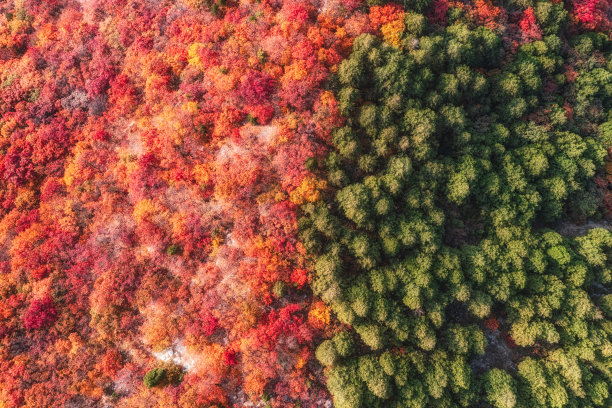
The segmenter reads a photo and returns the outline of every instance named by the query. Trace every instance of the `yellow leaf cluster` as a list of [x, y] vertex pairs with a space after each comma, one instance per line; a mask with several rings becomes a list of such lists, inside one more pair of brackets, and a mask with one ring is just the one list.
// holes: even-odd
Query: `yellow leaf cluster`
[[164, 207], [160, 204], [150, 199], [141, 199], [134, 207], [133, 212], [133, 216], [137, 222], [152, 221], [153, 217], [160, 215], [165, 215], [166, 211]]
[[196, 114], [198, 109], [198, 102], [192, 101], [184, 104], [185, 111], [189, 112], [191, 114]]
[[308, 314], [308, 320], [311, 325], [317, 328], [323, 328], [330, 324], [331, 318], [330, 308], [322, 302], [318, 301], [313, 304]]
[[404, 31], [406, 27], [404, 21], [403, 14], [401, 14], [399, 18], [388, 23], [383, 25], [381, 29], [385, 42], [399, 49], [401, 45], [401, 38]]
[[49, 23], [46, 24], [42, 25], [38, 32], [38, 41], [37, 46], [43, 46], [50, 41], [57, 39], [55, 33], [54, 29], [53, 24]]
[[170, 221], [172, 228], [172, 232], [174, 237], [179, 237], [185, 232], [187, 223], [187, 215], [183, 212], [177, 212], [171, 215]]
[[199, 56], [199, 50], [205, 46], [204, 44], [200, 43], [192, 43], [192, 44], [188, 46], [187, 50], [188, 56], [188, 64], [195, 67], [199, 68], [200, 70], [203, 69], [202, 61], [201, 60]]
[[184, 0], [185, 4], [193, 8], [198, 8], [202, 7], [205, 3], [205, 1], [203, 0]]
[[[0, 135], [3, 139], [8, 138], [9, 138], [12, 133], [17, 127], [17, 120], [13, 118], [10, 118], [0, 123]], [[6, 78], [2, 81], [5, 82]]]
[[175, 326], [172, 318], [164, 308], [153, 306], [144, 311], [145, 320], [141, 328], [143, 341], [150, 346], [155, 352], [159, 352], [171, 346], [173, 336], [176, 334], [174, 328]]
[[307, 202], [317, 202], [320, 198], [320, 190], [325, 189], [327, 185], [326, 181], [318, 179], [313, 176], [306, 176], [299, 187], [290, 193], [290, 199], [293, 203], [297, 205], [301, 205]]
[[335, 102], [336, 100], [334, 95], [333, 92], [329, 91], [325, 91], [321, 93], [319, 100], [322, 106], [326, 106], [327, 107], [332, 106]]
[[15, 35], [21, 33], [26, 32], [31, 25], [25, 20], [13, 19], [7, 23], [7, 24], [0, 28], [0, 48], [9, 48], [15, 45], [14, 41]]
[[305, 365], [306, 361], [303, 357], [299, 356], [295, 365], [296, 370], [297, 369], [301, 369]]
[[292, 21], [283, 20], [280, 24], [280, 29], [282, 33], [285, 38], [288, 38], [292, 36], [295, 36], [295, 34], [300, 28], [300, 24], [296, 22]]
[[19, 210], [24, 210], [32, 206], [35, 202], [35, 196], [34, 191], [26, 188], [19, 188], [17, 196], [15, 200], [15, 205]]
[[306, 77], [307, 71], [304, 60], [297, 60], [290, 65], [285, 68], [285, 72], [284, 81], [297, 81], [301, 80]]
[[287, 142], [292, 139], [293, 132], [298, 126], [298, 117], [292, 113], [288, 113], [285, 117], [280, 127], [279, 133], [277, 137], [277, 143], [282, 144]]
[[76, 180], [82, 179], [83, 175], [81, 170], [77, 162], [78, 157], [85, 151], [90, 147], [86, 142], [82, 141], [75, 146], [73, 151], [73, 155], [74, 159], [69, 162], [65, 167], [63, 179], [64, 183], [67, 187], [71, 187]]
[[199, 164], [195, 166], [194, 166], [193, 170], [192, 170], [195, 181], [200, 185], [205, 185], [209, 183], [210, 179], [210, 175], [211, 171], [210, 168], [211, 167], [206, 164]]

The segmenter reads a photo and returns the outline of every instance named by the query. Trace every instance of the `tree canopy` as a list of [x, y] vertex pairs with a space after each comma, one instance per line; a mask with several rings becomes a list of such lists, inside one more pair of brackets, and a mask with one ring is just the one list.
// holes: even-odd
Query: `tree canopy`
[[[569, 45], [564, 38], [565, 10], [559, 5], [537, 2], [534, 15], [543, 35], [511, 51], [494, 28], [475, 26], [461, 16], [445, 27], [433, 26], [414, 10], [397, 16], [404, 29], [392, 40], [365, 33], [355, 39], [351, 55], [340, 64], [334, 87], [342, 113], [347, 117], [344, 126], [334, 130], [331, 150], [320, 169], [332, 187], [321, 202], [303, 205], [305, 216], [300, 222], [302, 241], [316, 256], [314, 290], [350, 328], [358, 347], [348, 354], [340, 353], [332, 340], [325, 340], [316, 351], [320, 362], [328, 367], [328, 386], [337, 407], [466, 407], [485, 402], [497, 408], [525, 407], [604, 406], [610, 404], [610, 333], [600, 289], [610, 287], [612, 232], [595, 228], [583, 237], [565, 237], [553, 230], [560, 218], [586, 219], [599, 216], [599, 194], [592, 181], [610, 146], [606, 130], [612, 99], [610, 84], [612, 44], [603, 34], [576, 34]], [[566, 66], [589, 56], [585, 52], [606, 57], [580, 67], [569, 80]]]

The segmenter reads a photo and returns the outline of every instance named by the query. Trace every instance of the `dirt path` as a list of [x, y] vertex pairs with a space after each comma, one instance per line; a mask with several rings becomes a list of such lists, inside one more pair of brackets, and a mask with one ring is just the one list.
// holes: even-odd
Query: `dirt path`
[[591, 229], [596, 228], [603, 228], [612, 231], [612, 222], [603, 220], [604, 221], [590, 221], [583, 224], [575, 224], [568, 221], [561, 222], [556, 226], [555, 230], [564, 236], [581, 236], [587, 234]]

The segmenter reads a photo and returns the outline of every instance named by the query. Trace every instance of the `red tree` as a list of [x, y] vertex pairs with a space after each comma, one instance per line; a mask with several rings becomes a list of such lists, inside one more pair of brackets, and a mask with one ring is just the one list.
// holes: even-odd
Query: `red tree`
[[26, 312], [24, 318], [24, 325], [26, 329], [31, 330], [40, 329], [51, 325], [57, 320], [57, 311], [51, 298], [48, 295], [43, 298], [34, 300]]

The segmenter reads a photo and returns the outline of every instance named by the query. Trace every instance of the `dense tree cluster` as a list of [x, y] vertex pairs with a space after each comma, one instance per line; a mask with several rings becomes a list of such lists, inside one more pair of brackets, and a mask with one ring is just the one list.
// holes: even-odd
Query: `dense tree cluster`
[[562, 5], [538, 1], [526, 11], [520, 25], [538, 33], [514, 52], [493, 29], [476, 25], [460, 15], [442, 29], [428, 24], [424, 16], [415, 12], [395, 13], [402, 23], [400, 35], [390, 39], [382, 26], [383, 41], [369, 33], [356, 38], [351, 56], [340, 64], [336, 84], [339, 106], [348, 121], [332, 133], [333, 149], [319, 167], [332, 187], [323, 201], [302, 206], [307, 215], [300, 221], [302, 243], [316, 255], [314, 290], [350, 329], [320, 343], [315, 356], [327, 367], [328, 385], [336, 407], [465, 407], [486, 403], [498, 408], [531, 407], [609, 406], [612, 402], [610, 364], [611, 331], [605, 300], [612, 283], [612, 232], [595, 228], [583, 237], [564, 237], [551, 229], [561, 217], [580, 219], [597, 216], [602, 197], [592, 183], [610, 145], [609, 118], [612, 106], [612, 43], [604, 34], [586, 33], [563, 38], [567, 14]]

